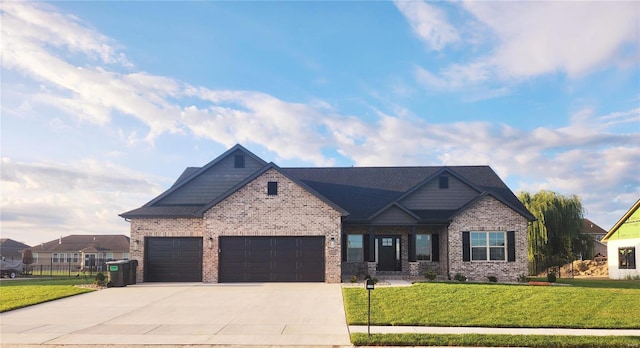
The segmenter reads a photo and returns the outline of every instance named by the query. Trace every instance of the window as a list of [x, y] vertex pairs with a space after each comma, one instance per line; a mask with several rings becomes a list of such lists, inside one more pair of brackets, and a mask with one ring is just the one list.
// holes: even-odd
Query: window
[[129, 253], [123, 253], [122, 255], [122, 259], [125, 260], [129, 260]]
[[619, 269], [636, 269], [635, 251], [635, 247], [624, 247], [618, 249]]
[[57, 263], [58, 261], [58, 255], [57, 253], [53, 253], [52, 259], [52, 263]]
[[505, 232], [471, 232], [471, 261], [506, 261], [506, 253]]
[[245, 157], [243, 154], [239, 154], [234, 156], [234, 168], [245, 168]]
[[38, 263], [38, 259], [39, 257], [38, 253], [32, 253], [33, 261], [33, 263]]
[[416, 260], [431, 260], [431, 234], [416, 234]]
[[272, 196], [278, 194], [278, 182], [268, 182], [268, 195]]
[[449, 187], [449, 177], [447, 176], [440, 176], [439, 179], [439, 189], [448, 189]]
[[67, 263], [71, 263], [72, 261], [72, 255], [71, 253], [67, 253], [66, 256], [66, 261]]
[[106, 253], [106, 261], [113, 261], [113, 253]]
[[76, 263], [76, 265], [79, 261], [79, 257], [78, 253], [74, 253], [73, 256], [73, 263]]
[[347, 262], [363, 261], [363, 235], [348, 235], [347, 240]]

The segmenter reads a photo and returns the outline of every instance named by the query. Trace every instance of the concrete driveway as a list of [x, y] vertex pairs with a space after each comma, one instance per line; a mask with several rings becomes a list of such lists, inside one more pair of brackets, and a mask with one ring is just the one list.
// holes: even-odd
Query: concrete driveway
[[147, 283], [118, 288], [110, 288], [0, 314], [1, 346], [42, 344], [51, 345], [149, 345], [153, 344], [182, 345], [215, 344], [231, 345], [350, 346], [349, 334], [343, 307], [341, 288], [338, 284], [304, 283], [220, 284], [204, 284]]

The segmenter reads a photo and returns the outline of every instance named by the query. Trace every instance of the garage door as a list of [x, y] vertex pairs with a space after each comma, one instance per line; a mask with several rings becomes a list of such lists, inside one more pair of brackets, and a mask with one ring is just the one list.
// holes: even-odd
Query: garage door
[[324, 237], [220, 237], [219, 282], [323, 282], [325, 268], [324, 245], [325, 241]]
[[144, 278], [146, 282], [202, 282], [202, 238], [180, 237], [147, 237], [145, 240], [145, 251]]

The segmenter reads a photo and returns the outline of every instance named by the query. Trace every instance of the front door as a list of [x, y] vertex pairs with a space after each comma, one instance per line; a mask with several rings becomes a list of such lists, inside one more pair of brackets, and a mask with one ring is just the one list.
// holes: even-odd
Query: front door
[[376, 236], [376, 249], [377, 271], [401, 271], [400, 252], [400, 236]]

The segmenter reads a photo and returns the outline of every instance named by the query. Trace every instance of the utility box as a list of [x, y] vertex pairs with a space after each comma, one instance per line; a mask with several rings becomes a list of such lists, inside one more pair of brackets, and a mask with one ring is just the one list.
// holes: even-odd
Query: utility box
[[115, 287], [124, 287], [127, 285], [129, 274], [129, 261], [111, 261], [106, 263], [109, 274], [109, 282], [110, 286]]
[[131, 285], [136, 284], [136, 280], [137, 272], [138, 261], [136, 260], [129, 260], [128, 278], [127, 285]]

